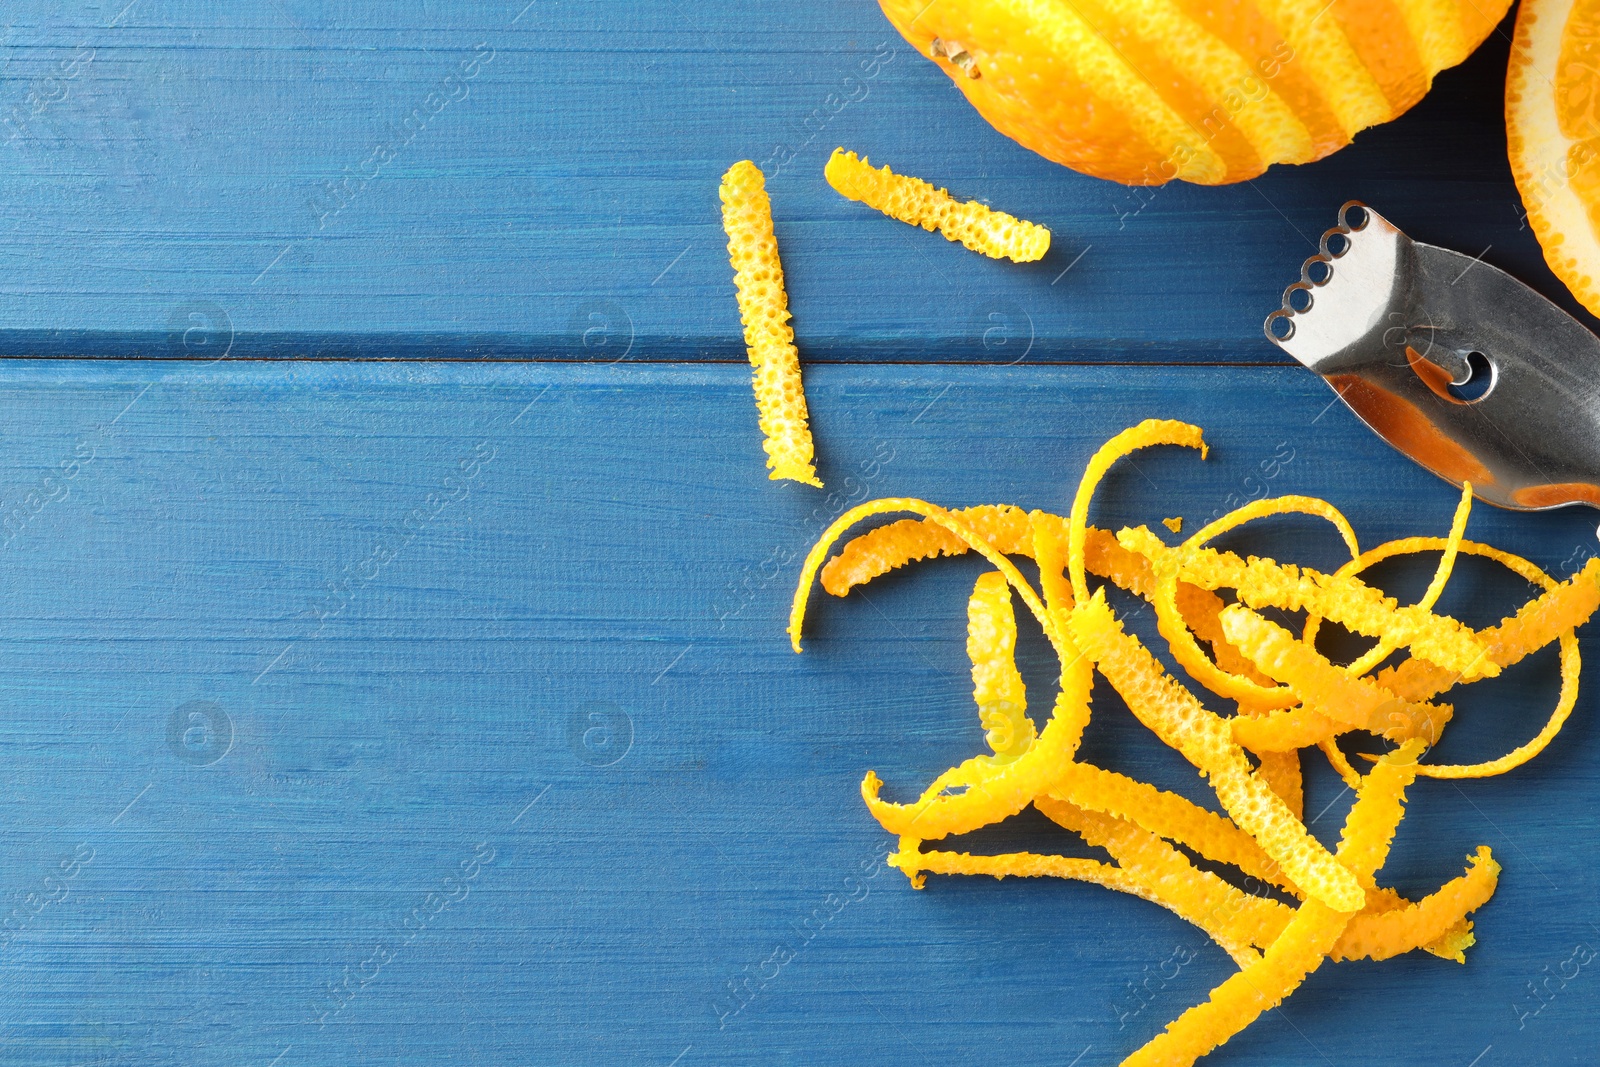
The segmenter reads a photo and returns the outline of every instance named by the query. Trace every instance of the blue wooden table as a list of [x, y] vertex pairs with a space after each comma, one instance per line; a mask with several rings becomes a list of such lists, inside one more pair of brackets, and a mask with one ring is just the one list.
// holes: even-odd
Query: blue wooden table
[[[792, 655], [782, 630], [799, 558], [825, 522], [868, 494], [1065, 509], [1081, 464], [1104, 437], [1148, 415], [1191, 419], [1208, 428], [1212, 459], [1162, 451], [1113, 472], [1097, 514], [1104, 524], [1209, 517], [1231, 496], [1315, 492], [1343, 507], [1367, 541], [1445, 529], [1455, 494], [1379, 442], [1261, 337], [1259, 324], [1344, 199], [1364, 198], [1418, 238], [1479, 254], [1572, 306], [1543, 265], [1507, 173], [1498, 95], [1508, 48], [1502, 32], [1409, 115], [1326, 161], [1231, 188], [1129, 191], [1048, 165], [992, 132], [865, 0], [436, 3], [274, 0], [234, 11], [196, 0], [25, 1], [0, 15], [0, 411], [0, 756], [0, 884], [9, 913], [0, 947], [0, 1064], [26, 1065], [1114, 1063], [1233, 970], [1223, 953], [1164, 910], [1086, 885], [934, 878], [921, 894], [881, 862], [890, 841], [862, 809], [856, 785], [874, 767], [898, 798], [981, 746], [966, 674], [962, 604], [977, 566], [946, 560], [816, 605], [805, 656]], [[1227, 1064], [1589, 1064], [1600, 1052], [1597, 910], [1594, 690], [1556, 744], [1529, 768], [1488, 782], [1419, 782], [1385, 879], [1411, 895], [1430, 891], [1487, 843], [1506, 869], [1464, 968], [1426, 955], [1328, 967], [1215, 1059]], [[722, 169], [746, 156], [767, 166], [828, 494], [766, 480], [714, 192]], [[996, 264], [837, 198], [820, 167], [839, 143], [1051, 226], [1056, 247], [1039, 265]], [[1555, 697], [1548, 653], [1463, 695], [1439, 759], [1486, 758], [1532, 735]], [[1518, 515], [1480, 508], [1470, 533], [1567, 572], [1597, 551], [1591, 511]], [[1088, 755], [1204, 800], [1195, 777], [1099, 692]], [[1503, 615], [1527, 588], [1465, 564], [1443, 607], [1478, 625]], [[1326, 838], [1350, 802], [1326, 767], [1308, 758], [1308, 809]], [[1284, 522], [1277, 552], [1331, 565], [1338, 547], [1322, 528]], [[1019, 817], [971, 847], [1063, 847], [1036, 819]], [[1021, 656], [1036, 693], [1049, 690], [1049, 652], [1033, 634]], [[1287, 455], [1268, 487], [1254, 477], [1263, 458]]]

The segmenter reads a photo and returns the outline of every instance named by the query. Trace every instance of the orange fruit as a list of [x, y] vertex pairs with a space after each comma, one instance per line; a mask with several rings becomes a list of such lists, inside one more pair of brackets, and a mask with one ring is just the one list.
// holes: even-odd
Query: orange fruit
[[1506, 114], [1510, 164], [1527, 216], [1552, 270], [1590, 311], [1600, 314], [1600, 149], [1600, 4], [1597, 0], [1525, 0], [1518, 14], [1507, 80]]
[[1088, 174], [1129, 184], [1152, 185], [1178, 177], [1204, 185], [1254, 178], [1273, 163], [1317, 160], [1349, 143], [1356, 131], [1396, 117], [1420, 100], [1438, 72], [1465, 59], [1510, 8], [1508, 0], [879, 0], [888, 18], [909, 42], [943, 68], [992, 126], [1037, 153]]

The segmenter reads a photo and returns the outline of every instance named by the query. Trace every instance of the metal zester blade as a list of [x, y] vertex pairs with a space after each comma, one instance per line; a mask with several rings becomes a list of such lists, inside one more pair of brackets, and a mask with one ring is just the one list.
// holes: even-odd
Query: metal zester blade
[[1266, 318], [1266, 335], [1307, 368], [1321, 375], [1350, 409], [1386, 441], [1435, 474], [1456, 485], [1470, 480], [1476, 495], [1489, 503], [1518, 510], [1540, 510], [1582, 503], [1600, 508], [1600, 338], [1544, 297], [1496, 267], [1453, 251], [1414, 241], [1373, 210], [1353, 200], [1340, 207], [1337, 226], [1323, 234], [1319, 254], [1304, 261], [1300, 281], [1285, 289], [1283, 307]]

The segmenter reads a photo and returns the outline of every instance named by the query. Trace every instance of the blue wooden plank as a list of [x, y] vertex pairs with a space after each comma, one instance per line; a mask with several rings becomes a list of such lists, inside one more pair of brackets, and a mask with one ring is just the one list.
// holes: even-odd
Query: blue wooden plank
[[[1088, 886], [936, 879], [920, 894], [880, 863], [887, 840], [861, 807], [856, 783], [875, 767], [898, 798], [981, 744], [967, 694], [961, 618], [972, 562], [942, 561], [817, 606], [804, 657], [789, 652], [782, 628], [798, 558], [824, 521], [865, 493], [1065, 508], [1076, 473], [1099, 440], [1146, 415], [1194, 418], [1209, 429], [1212, 458], [1157, 450], [1113, 471], [1097, 516], [1104, 523], [1205, 518], [1229, 496], [1257, 493], [1263, 459], [1290, 456], [1262, 491], [1321, 493], [1343, 507], [1368, 541], [1445, 527], [1453, 492], [1376, 441], [1306, 372], [1285, 368], [815, 367], [809, 382], [825, 477], [839, 496], [766, 480], [742, 368], [365, 363], [180, 365], [0, 362], [2, 562], [0, 872], [18, 930], [0, 950], [0, 1063], [44, 1067], [73, 1064], [679, 1063], [1113, 1063], [1230, 971], [1224, 956], [1163, 910]], [[1464, 968], [1430, 957], [1328, 968], [1217, 1058], [1218, 1063], [1592, 1063], [1600, 984], [1572, 959], [1600, 943], [1591, 919], [1600, 879], [1588, 850], [1600, 797], [1592, 689], [1561, 739], [1528, 770], [1486, 782], [1418, 784], [1388, 877], [1413, 894], [1454, 875], [1471, 848], [1489, 843], [1507, 870]], [[1548, 657], [1463, 697], [1440, 758], [1483, 756], [1532, 733], [1553, 697]], [[1531, 515], [1481, 509], [1470, 533], [1567, 570], [1595, 551], [1592, 511]], [[1101, 694], [1087, 746], [1094, 758], [1202, 796], [1195, 779]], [[1465, 566], [1445, 605], [1476, 623], [1494, 618], [1524, 590]], [[1274, 552], [1326, 564], [1338, 547], [1323, 528], [1281, 524]], [[1330, 833], [1348, 803], [1330, 774], [1312, 767], [1309, 808]], [[1048, 686], [1049, 655], [1033, 634], [1021, 659], [1037, 694]], [[1027, 820], [974, 846], [1062, 840]]]
[[[1504, 155], [1500, 92], [1508, 45], [1500, 35], [1402, 121], [1361, 134], [1354, 147], [1312, 167], [1278, 168], [1250, 185], [1136, 191], [1075, 174], [1032, 155], [988, 128], [932, 64], [913, 54], [868, 0], [758, 3], [505, 2], [485, 5], [281, 0], [234, 12], [200, 0], [25, 1], [8, 6], [0, 49], [0, 195], [8, 206], [0, 302], [0, 353], [16, 355], [499, 357], [742, 359], [714, 189], [722, 169], [744, 156], [767, 164], [801, 342], [810, 359], [1282, 361], [1259, 327], [1342, 200], [1364, 197], [1416, 236], [1477, 254], [1562, 297], [1521, 220]], [[1036, 266], [991, 262], [839, 199], [820, 178], [825, 156], [839, 143], [1052, 226], [1057, 247]]]

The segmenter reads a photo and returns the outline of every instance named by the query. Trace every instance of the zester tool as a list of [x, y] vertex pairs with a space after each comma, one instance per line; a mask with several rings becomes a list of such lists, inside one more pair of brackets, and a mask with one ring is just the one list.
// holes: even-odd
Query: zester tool
[[1337, 225], [1322, 236], [1319, 253], [1305, 260], [1299, 281], [1285, 289], [1282, 308], [1265, 319], [1266, 336], [1306, 367], [1321, 375], [1342, 401], [1378, 435], [1425, 468], [1456, 485], [1470, 480], [1476, 495], [1489, 503], [1518, 510], [1542, 510], [1580, 503], [1600, 507], [1600, 338], [1537, 292], [1481, 259], [1412, 240], [1374, 210], [1354, 200], [1341, 206]]

